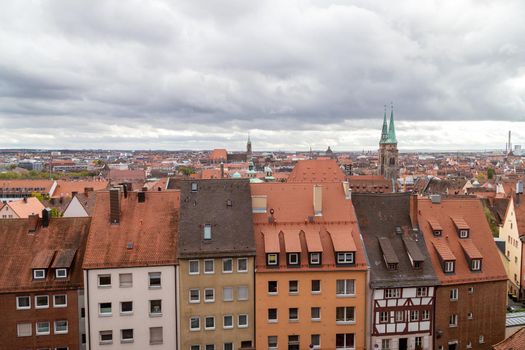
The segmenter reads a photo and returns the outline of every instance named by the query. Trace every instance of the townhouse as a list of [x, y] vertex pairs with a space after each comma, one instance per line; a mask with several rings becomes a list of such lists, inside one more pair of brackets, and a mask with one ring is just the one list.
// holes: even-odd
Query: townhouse
[[40, 215], [45, 208], [43, 204], [35, 197], [30, 197], [8, 202], [2, 207], [0, 207], [0, 219], [25, 218], [29, 217], [31, 215]]
[[181, 216], [179, 230], [178, 254], [179, 266], [178, 276], [180, 317], [179, 327], [180, 335], [179, 348], [187, 350], [219, 350], [252, 349], [254, 345], [255, 318], [254, 309], [254, 264], [255, 248], [251, 218], [251, 202], [249, 180], [233, 180], [214, 180], [170, 181], [170, 185], [181, 189]]
[[366, 281], [368, 268], [347, 182], [326, 182], [320, 185], [311, 182], [305, 183], [283, 183], [252, 184], [252, 216], [257, 251], [255, 277], [256, 319], [256, 349], [363, 349], [365, 345], [365, 313]]
[[175, 349], [177, 345], [176, 302], [176, 258], [180, 195], [179, 191], [149, 192], [128, 192], [124, 187], [98, 192], [83, 265], [84, 270], [87, 338], [88, 349]]
[[370, 318], [371, 348], [408, 350], [413, 349], [420, 350], [433, 348], [434, 307], [436, 287], [439, 283], [431, 262], [422, 233], [418, 230], [416, 210], [417, 197], [408, 193], [369, 194], [360, 193], [351, 195], [363, 237], [371, 271], [369, 281], [370, 286], [368, 302]]
[[72, 350], [85, 349], [85, 331], [83, 327], [84, 304], [83, 293], [82, 262], [91, 218], [50, 218], [45, 212], [41, 218], [35, 215], [22, 219], [12, 219], [0, 220], [0, 259], [2, 267], [0, 273], [0, 349]]
[[438, 194], [427, 198], [419, 198], [417, 211], [419, 225], [436, 274], [440, 283], [435, 295], [435, 307], [437, 311], [435, 317], [434, 348], [439, 350], [474, 349], [488, 349], [505, 338], [506, 286], [507, 277], [482, 208], [481, 200], [470, 197], [452, 197], [443, 199]]

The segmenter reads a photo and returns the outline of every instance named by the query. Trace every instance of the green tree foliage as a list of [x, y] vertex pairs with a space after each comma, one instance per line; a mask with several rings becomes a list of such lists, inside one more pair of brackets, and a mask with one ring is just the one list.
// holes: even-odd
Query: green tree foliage
[[180, 166], [178, 169], [178, 170], [182, 175], [187, 176], [188, 176], [195, 173], [195, 169], [191, 168], [193, 167], [184, 166]]
[[490, 210], [490, 209], [484, 206], [483, 208], [485, 216], [489, 225], [491, 230], [494, 237], [499, 237], [499, 227], [497, 223], [495, 218], [494, 218], [493, 214]]
[[488, 168], [487, 171], [487, 177], [489, 180], [494, 178], [495, 170], [492, 168]]

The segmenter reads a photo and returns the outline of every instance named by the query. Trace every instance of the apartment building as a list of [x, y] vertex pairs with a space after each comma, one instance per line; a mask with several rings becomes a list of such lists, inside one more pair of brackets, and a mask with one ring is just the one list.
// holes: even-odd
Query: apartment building
[[371, 348], [408, 350], [407, 349], [424, 350], [433, 349], [434, 309], [436, 287], [439, 283], [431, 262], [422, 233], [418, 230], [417, 217], [417, 197], [406, 193], [371, 194], [359, 193], [351, 195], [352, 197], [370, 265], [369, 292], [368, 305], [370, 312]]
[[83, 265], [85, 286], [86, 320], [88, 349], [175, 349], [177, 345], [176, 304], [176, 257], [180, 195], [178, 191], [150, 192], [128, 192], [117, 188], [97, 193], [96, 203]]
[[85, 349], [85, 338], [83, 312], [84, 303], [83, 296], [82, 262], [91, 218], [50, 218], [44, 214], [42, 219], [33, 214], [30, 218], [0, 220], [0, 300], [0, 349], [35, 349], [72, 350]]
[[479, 199], [466, 197], [448, 197], [444, 199], [436, 195], [429, 198], [419, 198], [418, 203], [418, 222], [436, 274], [440, 282], [435, 298], [436, 316], [435, 314], [434, 348], [439, 350], [474, 349], [488, 349], [505, 338], [506, 284], [507, 277], [489, 226]]
[[170, 185], [181, 189], [181, 216], [179, 230], [178, 254], [179, 266], [178, 279], [180, 316], [179, 320], [180, 344], [179, 348], [187, 350], [217, 350], [252, 349], [254, 344], [255, 317], [254, 310], [254, 265], [255, 247], [251, 219], [251, 202], [249, 180], [225, 180], [170, 181]]
[[367, 266], [365, 254], [349, 192], [348, 183], [330, 182], [320, 185], [309, 183], [278, 183], [252, 184], [252, 216], [257, 251], [255, 276], [256, 316], [256, 349], [363, 349], [365, 345], [365, 318]]

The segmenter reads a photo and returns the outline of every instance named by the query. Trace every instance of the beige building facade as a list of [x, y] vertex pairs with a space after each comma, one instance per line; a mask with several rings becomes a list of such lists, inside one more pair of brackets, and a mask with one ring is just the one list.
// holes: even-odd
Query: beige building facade
[[508, 279], [507, 286], [508, 294], [518, 297], [521, 286], [520, 280], [522, 255], [522, 243], [520, 239], [516, 217], [514, 200], [511, 196], [505, 217], [499, 230], [499, 238], [505, 242], [505, 255]]

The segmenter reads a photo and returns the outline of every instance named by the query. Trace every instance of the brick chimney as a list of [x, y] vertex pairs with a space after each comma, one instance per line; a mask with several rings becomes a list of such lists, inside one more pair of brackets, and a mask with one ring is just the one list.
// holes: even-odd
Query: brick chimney
[[120, 221], [120, 190], [117, 188], [113, 188], [109, 190], [110, 197], [110, 223], [113, 224], [118, 224]]
[[39, 222], [39, 218], [38, 214], [32, 214], [28, 216], [28, 229], [29, 233], [33, 233], [37, 231], [38, 226]]
[[409, 204], [409, 209], [410, 213], [409, 213], [411, 221], [412, 227], [415, 228], [418, 226], [418, 217], [417, 219], [418, 213], [418, 198], [417, 194], [412, 194], [410, 195]]

